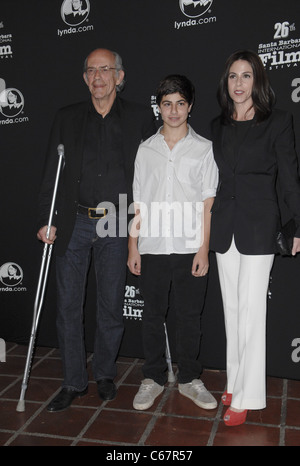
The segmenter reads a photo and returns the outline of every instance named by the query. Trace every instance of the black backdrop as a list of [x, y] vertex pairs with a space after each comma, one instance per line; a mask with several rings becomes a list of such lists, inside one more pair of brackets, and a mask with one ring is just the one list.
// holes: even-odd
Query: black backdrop
[[[63, 14], [70, 0], [0, 0], [0, 136], [1, 158], [0, 319], [0, 339], [22, 343], [28, 342], [42, 249], [36, 238], [36, 200], [50, 127], [57, 108], [87, 98], [88, 90], [82, 79], [82, 65], [87, 53], [98, 47], [106, 47], [118, 51], [123, 58], [126, 71], [126, 86], [123, 96], [144, 103], [155, 108], [153, 97], [158, 80], [170, 73], [186, 74], [196, 85], [196, 102], [190, 123], [203, 136], [209, 136], [209, 122], [219, 112], [215, 95], [218, 81], [224, 62], [228, 55], [238, 48], [251, 48], [262, 55], [277, 97], [278, 106], [291, 111], [294, 116], [297, 145], [300, 149], [300, 0], [254, 0], [246, 2], [235, 0], [192, 1], [166, 0], [85, 0], [87, 11], [85, 20], [74, 26], [66, 23]], [[267, 370], [269, 375], [300, 379], [300, 282], [299, 278], [300, 260], [298, 256], [294, 258], [276, 257], [268, 301]], [[206, 367], [221, 369], [225, 368], [225, 334], [215, 257], [212, 253], [207, 300], [203, 315], [202, 360]], [[124, 316], [126, 328], [120, 354], [125, 356], [142, 357], [141, 324], [143, 305], [136, 278], [129, 275], [124, 298]], [[37, 343], [46, 346], [56, 346], [54, 260], [53, 256], [45, 302], [40, 322]], [[85, 313], [87, 350], [92, 351], [93, 345], [95, 285], [94, 276], [91, 269]], [[171, 305], [168, 316], [168, 330], [172, 356], [176, 360], [175, 331]], [[8, 114], [7, 97], [10, 92], [16, 96], [19, 107]], [[10, 265], [14, 266], [18, 277], [13, 285], [6, 273]], [[283, 206], [283, 217], [287, 216]]]

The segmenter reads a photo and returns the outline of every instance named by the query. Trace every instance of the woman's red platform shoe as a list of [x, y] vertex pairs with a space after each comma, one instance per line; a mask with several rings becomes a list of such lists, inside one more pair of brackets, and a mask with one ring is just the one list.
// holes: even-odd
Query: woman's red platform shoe
[[230, 406], [231, 404], [232, 396], [233, 395], [226, 392], [228, 391], [225, 391], [222, 396], [221, 399], [222, 402], [224, 406]]
[[242, 412], [238, 412], [232, 411], [229, 407], [226, 412], [223, 419], [225, 424], [228, 426], [235, 426], [243, 424], [245, 422], [247, 415], [247, 410], [243, 410]]

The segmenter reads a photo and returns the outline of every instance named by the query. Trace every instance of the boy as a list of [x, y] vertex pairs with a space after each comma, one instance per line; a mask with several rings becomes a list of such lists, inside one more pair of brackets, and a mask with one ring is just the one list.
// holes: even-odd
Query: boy
[[171, 286], [175, 299], [176, 323], [176, 346], [178, 358], [178, 376], [179, 392], [191, 399], [200, 407], [213, 410], [218, 404], [213, 396], [208, 392], [199, 378], [202, 370], [199, 358], [201, 333], [200, 326], [200, 319], [205, 297], [207, 282], [210, 223], [210, 213], [216, 191], [218, 176], [217, 168], [213, 156], [211, 142], [196, 134], [187, 121], [194, 102], [194, 86], [184, 75], [170, 75], [160, 82], [157, 94], [157, 101], [163, 124], [156, 134], [141, 144], [136, 157], [133, 190], [136, 215], [130, 232], [129, 245], [128, 267], [133, 274], [140, 276], [140, 290], [144, 300], [143, 327], [143, 342], [145, 362], [143, 369], [144, 378], [132, 406], [139, 411], [151, 407], [156, 397], [163, 391], [167, 378], [167, 366], [165, 358], [165, 337], [164, 324], [169, 302], [169, 296]]

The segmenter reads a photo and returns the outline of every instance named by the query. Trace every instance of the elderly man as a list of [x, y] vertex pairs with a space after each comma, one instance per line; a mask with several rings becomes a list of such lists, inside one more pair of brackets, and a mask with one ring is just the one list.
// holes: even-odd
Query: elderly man
[[[83, 396], [87, 392], [88, 380], [84, 340], [83, 311], [87, 274], [92, 253], [94, 261], [97, 287], [96, 325], [93, 360], [93, 374], [97, 383], [99, 396], [103, 400], [111, 400], [117, 395], [114, 380], [116, 373], [116, 360], [124, 329], [122, 311], [126, 276], [127, 238], [124, 230], [120, 234], [118, 228], [121, 212], [119, 204], [120, 195], [126, 198], [129, 205], [132, 200], [132, 185], [135, 156], [140, 142], [155, 132], [153, 112], [141, 105], [124, 100], [118, 94], [124, 84], [124, 72], [121, 58], [117, 53], [104, 49], [95, 49], [85, 60], [83, 77], [92, 96], [89, 100], [60, 109], [56, 116], [51, 133], [44, 176], [39, 197], [39, 225], [38, 238], [44, 242], [55, 242], [57, 290], [57, 329], [64, 373], [64, 378], [61, 390], [48, 406], [49, 411], [60, 411], [69, 407], [75, 397]], [[58, 158], [56, 149], [61, 143], [64, 147], [64, 166], [57, 197], [56, 214], [47, 239], [46, 234]], [[113, 217], [117, 226], [111, 233], [105, 228], [99, 228], [99, 221], [104, 223]]]

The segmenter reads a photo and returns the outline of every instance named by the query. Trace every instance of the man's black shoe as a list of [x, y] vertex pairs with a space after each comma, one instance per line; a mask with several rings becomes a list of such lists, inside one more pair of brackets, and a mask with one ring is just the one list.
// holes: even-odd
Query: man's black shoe
[[97, 383], [99, 397], [103, 400], [113, 400], [116, 396], [117, 391], [114, 383], [113, 380], [109, 379], [100, 379]]
[[88, 388], [80, 392], [69, 388], [62, 388], [60, 392], [58, 394], [50, 403], [47, 407], [47, 411], [54, 412], [61, 411], [69, 407], [75, 398], [84, 396], [87, 392]]

